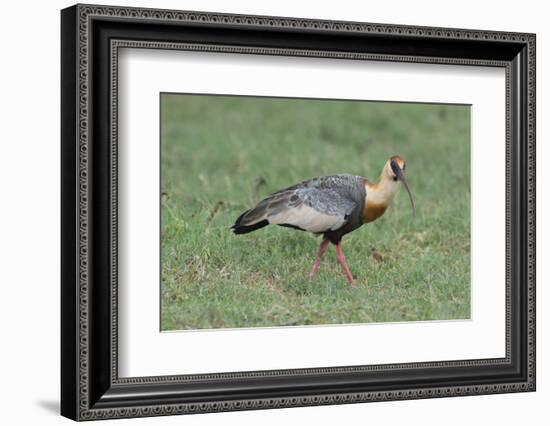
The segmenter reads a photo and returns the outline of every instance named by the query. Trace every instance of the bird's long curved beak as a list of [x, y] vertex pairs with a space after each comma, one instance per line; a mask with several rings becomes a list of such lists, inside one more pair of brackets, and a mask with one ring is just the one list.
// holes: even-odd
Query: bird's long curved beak
[[407, 192], [410, 200], [413, 213], [414, 216], [415, 214], [415, 205], [413, 199], [412, 194], [409, 187], [402, 170], [401, 168], [397, 167], [397, 173], [396, 173], [398, 180], [400, 180], [403, 184], [406, 189]]

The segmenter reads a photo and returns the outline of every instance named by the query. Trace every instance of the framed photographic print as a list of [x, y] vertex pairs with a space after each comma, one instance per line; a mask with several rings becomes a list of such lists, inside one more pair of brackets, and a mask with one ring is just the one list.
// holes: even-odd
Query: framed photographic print
[[62, 53], [62, 373], [61, 412], [65, 417], [84, 420], [514, 392], [535, 391], [535, 35], [487, 31], [85, 5], [77, 5], [61, 11]]

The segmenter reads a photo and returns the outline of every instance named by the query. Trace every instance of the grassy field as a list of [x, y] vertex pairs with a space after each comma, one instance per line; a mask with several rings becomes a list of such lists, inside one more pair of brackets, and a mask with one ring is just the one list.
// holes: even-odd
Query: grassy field
[[[161, 99], [162, 231], [162, 309], [161, 328], [165, 330], [455, 319], [470, 318], [470, 107], [411, 104], [272, 99], [164, 94]], [[347, 284], [336, 259], [334, 247], [330, 245], [315, 281], [309, 281], [308, 274], [315, 257], [321, 237], [273, 225], [246, 235], [235, 236], [229, 229], [239, 214], [272, 192], [311, 177], [350, 172], [376, 181], [386, 160], [395, 153], [407, 159], [407, 176], [416, 204], [418, 214], [413, 218], [406, 193], [402, 188], [383, 217], [344, 237], [343, 244], [349, 266], [356, 280], [354, 288]]]

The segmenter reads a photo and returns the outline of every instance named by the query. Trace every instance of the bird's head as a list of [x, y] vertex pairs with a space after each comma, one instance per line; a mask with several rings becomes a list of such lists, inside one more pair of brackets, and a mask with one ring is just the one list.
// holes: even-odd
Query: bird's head
[[404, 175], [406, 166], [406, 161], [401, 157], [397, 155], [393, 156], [387, 161], [382, 174], [385, 178], [394, 182], [401, 182], [405, 188], [409, 196], [410, 201], [413, 212], [415, 215], [415, 207], [412, 195], [409, 187]]

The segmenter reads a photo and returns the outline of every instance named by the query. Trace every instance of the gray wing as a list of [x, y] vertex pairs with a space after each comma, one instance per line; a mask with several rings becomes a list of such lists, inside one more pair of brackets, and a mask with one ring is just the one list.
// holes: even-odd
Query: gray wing
[[277, 192], [262, 200], [256, 207], [245, 213], [241, 219], [241, 225], [248, 226], [267, 220], [270, 224], [285, 225], [290, 225], [310, 232], [319, 233], [338, 229], [344, 226], [357, 209], [361, 208], [361, 202], [364, 198], [364, 186], [360, 177], [348, 175], [336, 175], [315, 178]]

